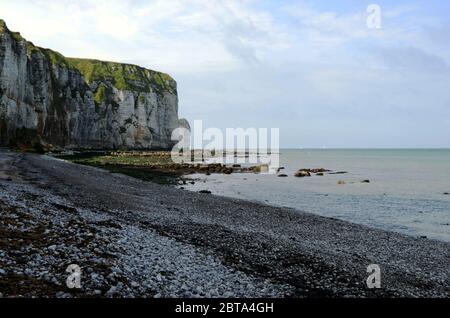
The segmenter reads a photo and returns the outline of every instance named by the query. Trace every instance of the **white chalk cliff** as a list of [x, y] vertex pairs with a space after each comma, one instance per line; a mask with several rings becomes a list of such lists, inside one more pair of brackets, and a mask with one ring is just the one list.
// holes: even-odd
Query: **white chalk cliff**
[[27, 41], [18, 33], [9, 31], [4, 20], [0, 20], [0, 145], [11, 145], [24, 144], [46, 148], [87, 149], [145, 149], [170, 148], [173, 144], [171, 137], [172, 130], [179, 126], [177, 84], [169, 75], [132, 65], [83, 59], [67, 58], [54, 51], [37, 47]]

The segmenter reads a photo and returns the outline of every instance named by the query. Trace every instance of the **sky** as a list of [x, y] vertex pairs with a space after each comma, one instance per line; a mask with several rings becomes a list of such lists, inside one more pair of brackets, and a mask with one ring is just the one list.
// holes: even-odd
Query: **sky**
[[[373, 0], [299, 1], [265, 0], [119, 0], [32, 0], [0, 0], [0, 18], [4, 19], [11, 30], [17, 31], [38, 46], [52, 48], [67, 56], [101, 59], [136, 64], [171, 74], [178, 83], [180, 116], [190, 121], [203, 120], [203, 127], [232, 128], [279, 128], [281, 148], [450, 148], [450, 0]], [[368, 27], [367, 21], [373, 12], [366, 12], [370, 4], [377, 4], [381, 17], [379, 28]]]

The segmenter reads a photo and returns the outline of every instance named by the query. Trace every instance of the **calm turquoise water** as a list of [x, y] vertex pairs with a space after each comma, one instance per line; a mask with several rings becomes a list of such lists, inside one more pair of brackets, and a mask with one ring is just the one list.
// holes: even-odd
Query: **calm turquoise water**
[[[341, 219], [378, 228], [399, 232], [415, 236], [424, 236], [450, 242], [450, 195], [443, 194], [450, 191], [450, 149], [440, 150], [403, 150], [282, 150], [280, 156], [280, 164], [286, 168], [283, 173], [289, 174], [289, 178], [280, 178], [275, 175], [236, 174], [230, 175], [193, 176], [204, 181], [189, 186], [189, 190], [209, 189], [215, 194], [262, 202], [273, 205], [291, 207], [299, 210]], [[310, 178], [296, 178], [292, 176], [299, 168], [317, 168], [321, 167], [336, 171], [347, 171], [349, 174], [339, 175], [314, 176]], [[360, 183], [367, 178], [371, 183]], [[340, 180], [346, 183], [338, 186]]]

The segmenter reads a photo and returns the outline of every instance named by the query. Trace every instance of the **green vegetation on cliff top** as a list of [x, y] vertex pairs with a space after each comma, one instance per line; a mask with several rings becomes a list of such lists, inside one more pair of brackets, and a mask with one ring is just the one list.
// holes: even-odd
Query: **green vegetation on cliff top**
[[79, 70], [89, 84], [95, 81], [105, 82], [107, 81], [111, 82], [114, 86], [120, 90], [124, 90], [128, 89], [132, 90], [149, 92], [153, 89], [161, 91], [169, 91], [173, 92], [174, 88], [173, 85], [174, 81], [169, 75], [162, 73], [150, 70], [134, 65], [88, 59], [69, 58], [65, 58], [69, 65], [78, 70]]
[[19, 43], [24, 42], [26, 47], [28, 56], [38, 53], [42, 54], [49, 60], [52, 65], [79, 71], [84, 77], [87, 83], [97, 82], [109, 82], [120, 90], [130, 90], [142, 92], [149, 92], [154, 91], [161, 93], [167, 91], [175, 93], [175, 81], [167, 74], [143, 68], [136, 65], [102, 61], [91, 59], [68, 58], [59, 53], [52, 50], [38, 47], [26, 40], [17, 32], [11, 32], [7, 27], [5, 22], [0, 19], [0, 33], [8, 32], [15, 41]]
[[0, 32], [5, 32], [5, 30], [9, 30], [8, 29], [4, 20], [0, 19]]

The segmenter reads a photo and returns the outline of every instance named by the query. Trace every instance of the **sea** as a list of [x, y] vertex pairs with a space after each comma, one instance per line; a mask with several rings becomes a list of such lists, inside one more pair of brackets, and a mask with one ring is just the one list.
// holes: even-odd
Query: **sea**
[[[208, 190], [217, 195], [243, 199], [275, 206], [289, 207], [301, 211], [352, 222], [375, 228], [402, 233], [413, 236], [450, 242], [450, 195], [444, 193], [450, 193], [450, 149], [292, 149], [282, 149], [279, 154], [280, 165], [286, 169], [280, 171], [289, 177], [280, 177], [276, 174], [235, 173], [230, 175], [214, 174], [208, 176], [197, 174], [189, 177], [198, 181], [193, 184], [182, 185], [188, 190], [196, 191]], [[305, 168], [323, 168], [347, 174], [329, 174], [300, 178], [294, 176], [295, 172]]]

